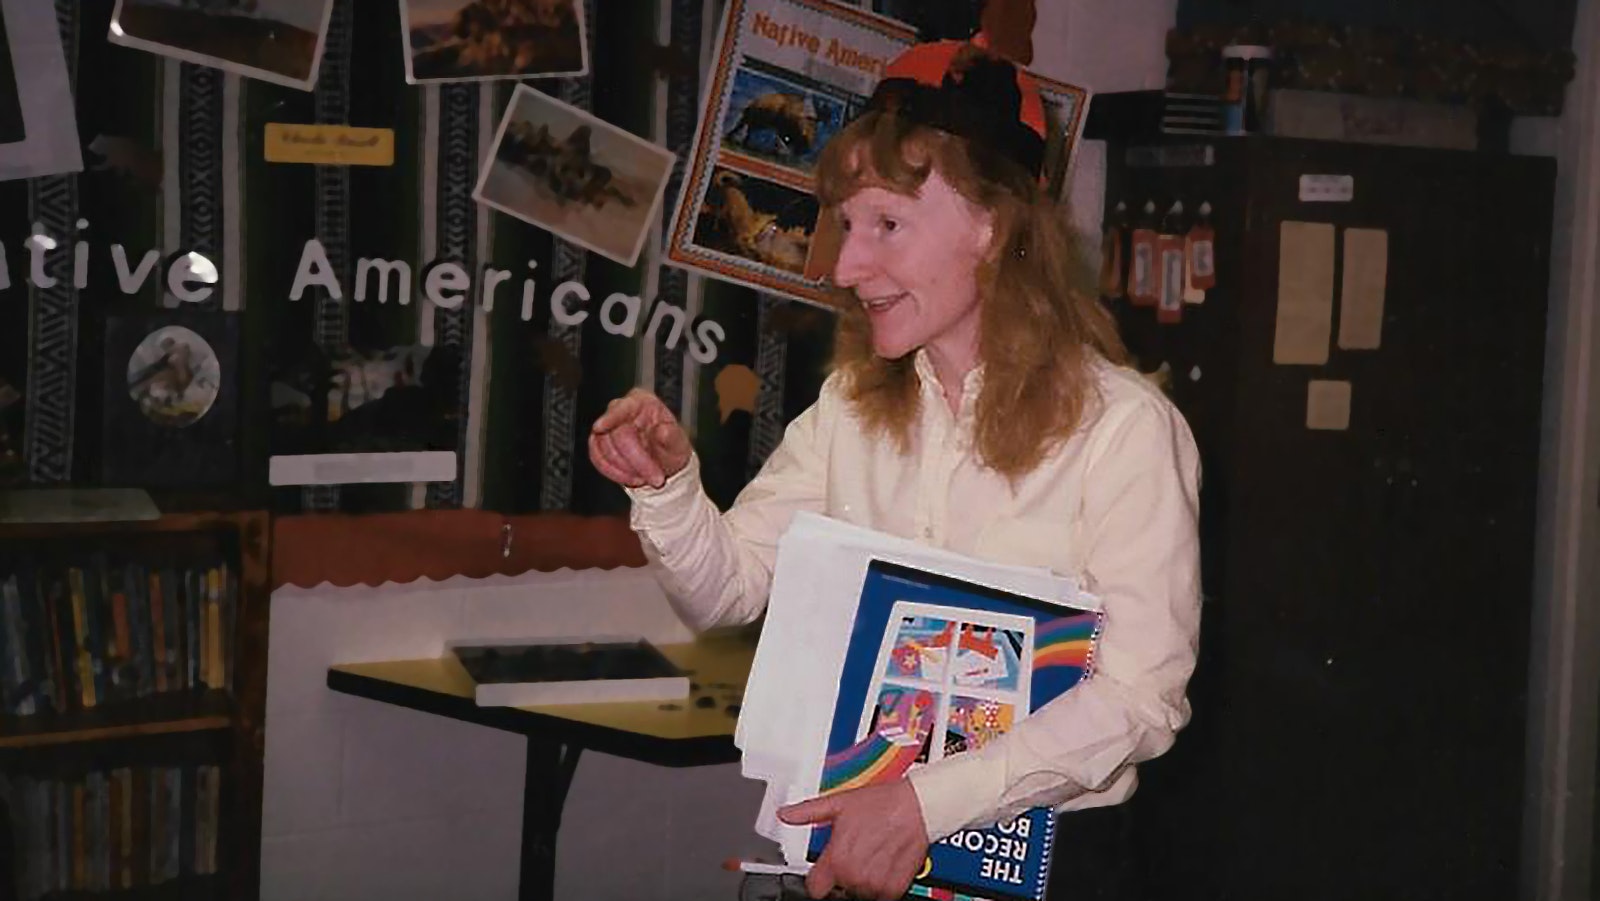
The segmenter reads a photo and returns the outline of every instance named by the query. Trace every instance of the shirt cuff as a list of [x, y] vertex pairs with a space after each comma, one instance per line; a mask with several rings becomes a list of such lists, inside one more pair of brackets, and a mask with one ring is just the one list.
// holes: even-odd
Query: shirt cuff
[[645, 486], [634, 488], [625, 486], [624, 490], [631, 502], [630, 523], [636, 533], [681, 522], [684, 513], [692, 502], [699, 484], [699, 461], [696, 453], [691, 452], [689, 460], [684, 467], [667, 479], [660, 488]]
[[[1004, 791], [1005, 777], [1005, 761], [1003, 757], [982, 752], [967, 752], [943, 759], [912, 771], [907, 777], [918, 796], [930, 844], [985, 818], [993, 816]], [[1004, 745], [996, 745], [986, 750], [998, 750]]]

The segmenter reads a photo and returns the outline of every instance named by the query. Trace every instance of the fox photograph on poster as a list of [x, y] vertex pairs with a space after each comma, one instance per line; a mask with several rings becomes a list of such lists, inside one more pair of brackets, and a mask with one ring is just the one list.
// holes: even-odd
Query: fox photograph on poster
[[693, 238], [695, 245], [747, 260], [756, 265], [775, 268], [798, 274], [804, 274], [818, 215], [818, 202], [813, 195], [755, 175], [719, 168], [712, 178], [714, 190], [707, 193]]

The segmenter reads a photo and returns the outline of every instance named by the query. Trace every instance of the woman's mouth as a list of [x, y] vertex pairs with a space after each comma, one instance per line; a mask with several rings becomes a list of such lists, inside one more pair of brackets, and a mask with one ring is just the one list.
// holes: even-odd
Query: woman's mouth
[[870, 313], [881, 313], [890, 309], [906, 296], [902, 293], [882, 297], [862, 300], [863, 307]]

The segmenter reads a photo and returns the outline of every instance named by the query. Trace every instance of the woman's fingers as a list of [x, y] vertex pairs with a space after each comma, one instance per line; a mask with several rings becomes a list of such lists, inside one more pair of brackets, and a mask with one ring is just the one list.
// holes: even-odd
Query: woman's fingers
[[591, 459], [604, 476], [629, 487], [648, 485], [658, 487], [687, 464], [693, 449], [681, 425], [662, 402], [650, 392], [635, 389], [611, 402], [604, 413], [594, 421], [591, 431]]
[[686, 457], [690, 452], [690, 443], [686, 432], [676, 420], [668, 419], [655, 424], [650, 431], [652, 445], [661, 452], [672, 456], [681, 455]]
[[614, 399], [609, 403], [605, 412], [593, 423], [592, 432], [603, 433], [611, 431], [623, 424], [639, 419], [643, 410], [647, 403], [647, 399], [653, 396], [635, 389], [622, 397]]
[[590, 435], [589, 446], [591, 461], [602, 475], [614, 482], [625, 487], [639, 487], [646, 483], [643, 476], [626, 463], [620, 454], [615, 449], [611, 433], [601, 435]]
[[626, 467], [637, 473], [645, 482], [653, 487], [658, 487], [666, 480], [662, 464], [655, 456], [638, 429], [633, 427], [617, 428], [603, 436], [610, 441], [610, 446]]

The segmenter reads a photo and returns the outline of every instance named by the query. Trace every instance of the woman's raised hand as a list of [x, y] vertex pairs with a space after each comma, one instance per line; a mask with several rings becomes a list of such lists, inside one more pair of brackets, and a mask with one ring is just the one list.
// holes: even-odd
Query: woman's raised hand
[[624, 396], [611, 401], [606, 410], [593, 424], [588, 443], [591, 462], [602, 475], [624, 487], [661, 487], [667, 479], [684, 468], [690, 459], [692, 447], [687, 434], [676, 418], [663, 402], [651, 392], [636, 388]]

